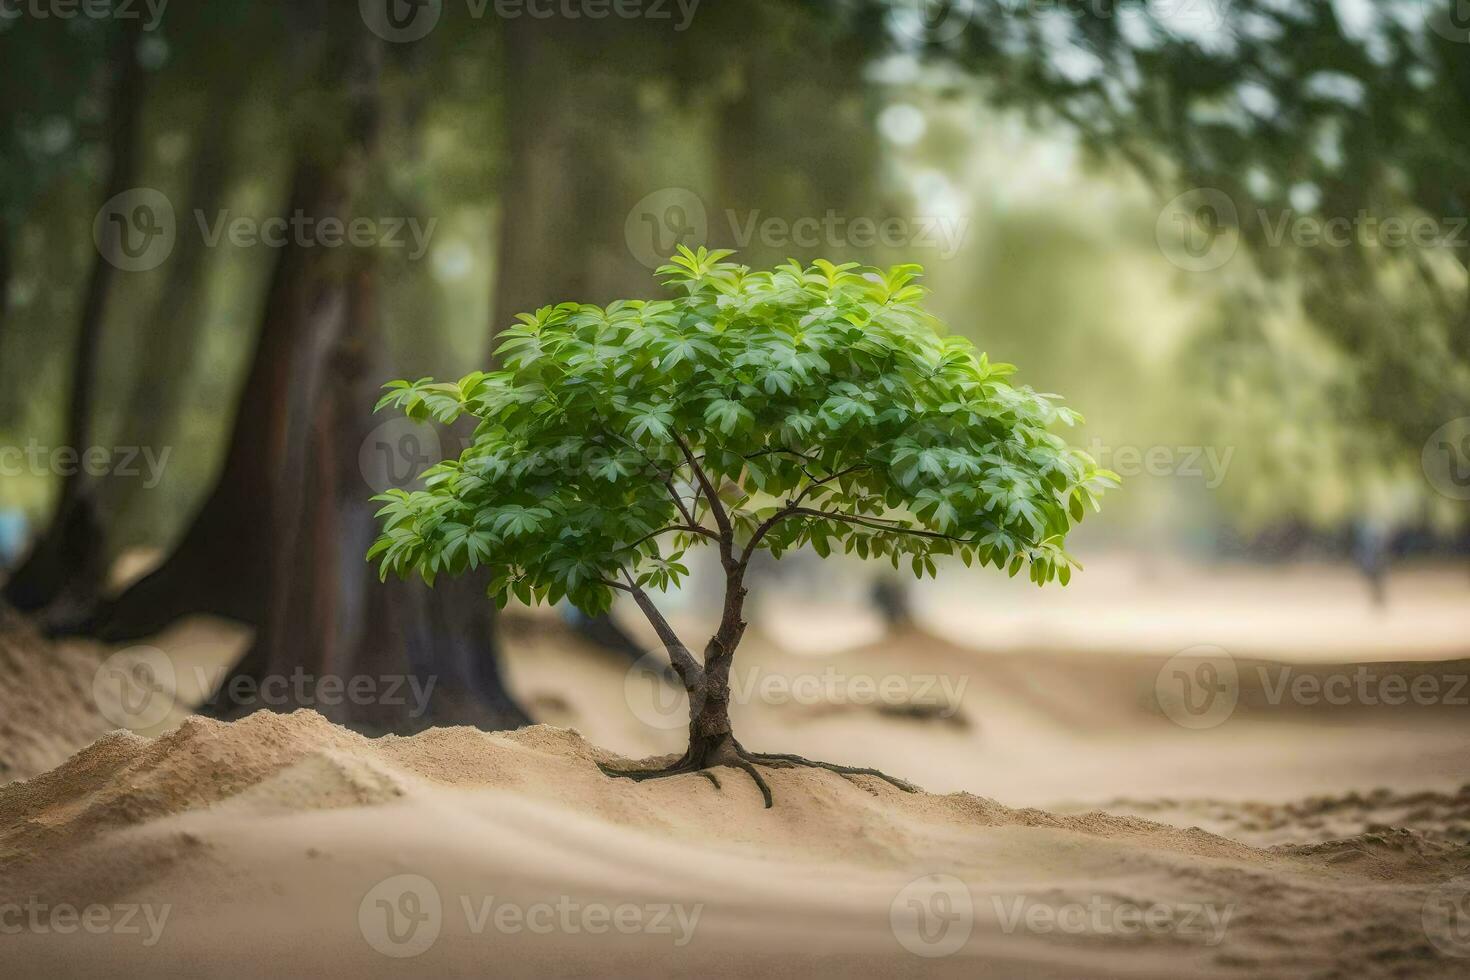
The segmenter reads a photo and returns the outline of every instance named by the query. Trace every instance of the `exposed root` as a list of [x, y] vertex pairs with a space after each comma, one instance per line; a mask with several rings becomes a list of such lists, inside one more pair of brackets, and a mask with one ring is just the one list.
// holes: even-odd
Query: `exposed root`
[[768, 785], [753, 765], [749, 762], [740, 762], [739, 767], [748, 773], [762, 793], [765, 808], [771, 808], [773, 804], [772, 794]]
[[723, 787], [712, 769], [719, 766], [741, 769], [751, 777], [762, 794], [765, 808], [773, 808], [773, 797], [770, 787], [756, 767], [783, 769], [804, 767], [821, 769], [839, 774], [852, 781], [855, 776], [876, 777], [905, 792], [919, 792], [914, 785], [871, 768], [851, 767], [807, 759], [801, 756], [786, 754], [752, 753], [735, 743], [732, 751], [727, 750], [712, 754], [700, 761], [693, 761], [688, 754], [669, 766], [658, 769], [619, 769], [599, 763], [599, 768], [608, 776], [632, 779], [637, 782], [693, 774], [707, 778], [718, 790]]
[[682, 760], [672, 765], [659, 769], [645, 769], [629, 770], [614, 768], [598, 762], [599, 767], [605, 775], [630, 779], [636, 782], [704, 772], [703, 768]]
[[883, 780], [905, 792], [913, 793], [918, 792], [918, 788], [912, 784], [872, 768], [852, 767], [812, 760], [789, 754], [749, 753], [747, 757], [753, 761], [774, 768], [784, 768], [801, 767], [818, 768], [837, 773], [849, 778], [855, 775], [872, 776]]

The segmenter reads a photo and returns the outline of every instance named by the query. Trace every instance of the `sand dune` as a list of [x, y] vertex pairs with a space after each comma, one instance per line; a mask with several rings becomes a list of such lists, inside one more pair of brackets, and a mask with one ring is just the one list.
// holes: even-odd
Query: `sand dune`
[[[1158, 653], [983, 652], [917, 629], [830, 653], [786, 643], [780, 617], [746, 635], [738, 684], [786, 689], [818, 678], [817, 697], [745, 696], [731, 710], [748, 747], [878, 767], [933, 791], [908, 795], [880, 781], [806, 770], [770, 772], [774, 809], [741, 772], [636, 784], [604, 777], [596, 763], [679, 750], [684, 710], [641, 665], [581, 643], [554, 618], [517, 613], [503, 622], [511, 686], [544, 725], [509, 734], [439, 728], [408, 738], [367, 739], [309, 712], [256, 715], [232, 724], [185, 718], [187, 691], [156, 739], [107, 729], [90, 680], [110, 651], [94, 644], [48, 645], [14, 622], [0, 629], [0, 763], [29, 781], [0, 786], [0, 949], [5, 975], [85, 977], [400, 976], [408, 967], [444, 976], [1086, 976], [1463, 977], [1470, 936], [1470, 786], [1465, 785], [1470, 736], [1457, 704], [1312, 703], [1279, 694], [1283, 683], [1300, 677], [1465, 678], [1470, 666], [1405, 647], [1392, 662], [1365, 663], [1348, 648], [1337, 662], [1234, 658], [1239, 690], [1228, 720], [1188, 729], [1167, 718], [1155, 688], [1169, 661]], [[200, 620], [152, 640], [179, 665], [218, 666], [238, 652], [240, 637]], [[899, 679], [907, 696], [891, 704], [865, 702], [855, 681]]]
[[[516, 975], [793, 975], [840, 970], [862, 975], [1138, 976], [1225, 975], [1461, 976], [1464, 961], [1449, 958], [1425, 932], [1423, 910], [1470, 861], [1465, 846], [1410, 828], [1322, 846], [1255, 847], [1208, 832], [1127, 816], [1011, 808], [970, 794], [905, 794], [879, 781], [805, 770], [771, 772], [777, 806], [766, 811], [752, 783], [732, 770], [716, 786], [696, 776], [639, 784], [605, 778], [595, 764], [615, 758], [572, 731], [541, 725], [508, 735], [439, 728], [411, 738], [364, 739], [308, 712], [254, 715], [233, 725], [197, 719], [158, 739], [110, 733], [53, 772], [0, 789], [0, 909], [47, 918], [58, 907], [92, 915], [100, 933], [29, 928], [4, 940], [15, 975], [199, 976], [386, 976], [400, 973], [406, 952], [435, 976], [479, 976], [508, 968]], [[134, 932], [111, 929], [132, 907]]]

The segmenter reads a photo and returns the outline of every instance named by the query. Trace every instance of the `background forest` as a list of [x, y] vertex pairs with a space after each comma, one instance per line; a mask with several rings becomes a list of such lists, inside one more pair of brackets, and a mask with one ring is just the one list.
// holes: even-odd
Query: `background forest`
[[256, 629], [243, 671], [379, 660], [451, 665], [443, 717], [477, 720], [520, 711], [500, 696], [478, 585], [369, 587], [371, 570], [357, 560], [372, 528], [368, 491], [407, 483], [448, 434], [366, 414], [383, 378], [457, 374], [486, 364], [495, 331], [546, 302], [652, 295], [651, 269], [679, 244], [732, 247], [755, 266], [790, 257], [922, 262], [937, 313], [995, 357], [1022, 364], [1021, 380], [1085, 408], [1084, 446], [1130, 481], [1107, 520], [1081, 532], [1090, 550], [1213, 561], [1354, 560], [1375, 584], [1394, 556], [1463, 555], [1469, 336], [1465, 173], [1470, 171], [1470, 47], [1448, 4], [1336, 2], [1009, 3], [725, 2], [554, 9], [546, 5], [210, 2], [92, 16], [10, 3], [1, 22], [0, 442], [8, 447], [0, 516], [7, 600], [57, 633], [134, 640], [192, 613], [216, 613]]

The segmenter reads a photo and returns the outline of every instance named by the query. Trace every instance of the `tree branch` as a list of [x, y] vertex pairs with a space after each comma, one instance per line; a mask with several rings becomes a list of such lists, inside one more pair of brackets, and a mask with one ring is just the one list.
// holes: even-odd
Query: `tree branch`
[[797, 507], [790, 512], [794, 515], [809, 516], [837, 521], [876, 530], [904, 533], [924, 538], [949, 541], [964, 544], [974, 544], [972, 540], [925, 529], [878, 522], [884, 520], [877, 518], [867, 518], [856, 515], [850, 515], [802, 507]]
[[689, 447], [677, 433], [671, 431], [674, 440], [690, 467], [693, 475], [707, 499], [719, 531], [719, 542], [722, 564], [728, 571], [734, 563], [733, 550], [733, 532], [730, 520], [709, 478], [696, 461]]
[[628, 585], [617, 587], [629, 592], [656, 632], [668, 653], [673, 667], [687, 691], [694, 692], [703, 684], [704, 669], [680, 639], [645, 591], [637, 585], [627, 571], [622, 570]]
[[867, 464], [857, 464], [819, 480], [811, 480], [805, 488], [782, 509], [757, 527], [740, 560], [741, 568], [747, 564], [761, 539], [781, 520], [796, 513], [802, 500], [815, 488], [858, 470], [867, 468]]
[[683, 531], [702, 535], [715, 540], [720, 538], [712, 531], [697, 524], [695, 525], [670, 525], [650, 532], [626, 547], [634, 548], [646, 541], [665, 533], [676, 531]]
[[780, 521], [790, 516], [807, 516], [837, 521], [874, 530], [902, 533], [929, 539], [948, 541], [961, 544], [975, 544], [974, 540], [892, 523], [882, 523], [885, 519], [864, 517], [795, 506], [789, 506], [770, 518], [758, 528], [741, 560], [742, 564], [748, 562], [760, 538]]

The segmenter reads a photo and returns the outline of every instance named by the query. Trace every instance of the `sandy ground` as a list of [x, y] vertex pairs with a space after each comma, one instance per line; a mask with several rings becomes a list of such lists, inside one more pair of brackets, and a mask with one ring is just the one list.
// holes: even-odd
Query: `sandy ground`
[[[311, 713], [255, 716], [233, 724], [168, 718], [155, 738], [109, 733], [55, 770], [0, 788], [0, 971], [13, 976], [483, 976], [827, 976], [1465, 976], [1470, 962], [1469, 667], [1439, 629], [1460, 613], [1437, 607], [1383, 659], [1377, 637], [1352, 644], [1358, 613], [1345, 607], [1336, 656], [1269, 657], [1248, 643], [1235, 655], [1216, 645], [1180, 658], [1150, 642], [1113, 650], [997, 652], [986, 637], [964, 645], [932, 625], [837, 651], [810, 641], [810, 631], [842, 610], [806, 608], [787, 594], [747, 636], [733, 714], [746, 746], [878, 767], [926, 789], [909, 795], [880, 781], [809, 770], [770, 772], [777, 805], [767, 811], [749, 778], [736, 771], [639, 784], [605, 778], [595, 764], [678, 750], [681, 705], [645, 665], [581, 646], [547, 617], [512, 616], [505, 625], [511, 683], [544, 725], [507, 735], [443, 728], [410, 738], [363, 739]], [[97, 711], [64, 707], [108, 651], [74, 645], [37, 667], [33, 638], [0, 645], [1, 690], [23, 681], [47, 692], [41, 706], [0, 732], [0, 758], [15, 775], [32, 773], [98, 736]], [[155, 641], [184, 665], [237, 650], [240, 637], [196, 621]], [[1189, 680], [1229, 680], [1202, 707]], [[1453, 581], [1432, 580], [1451, 605], [1466, 605]], [[1283, 615], [1261, 599], [1263, 623]]]

